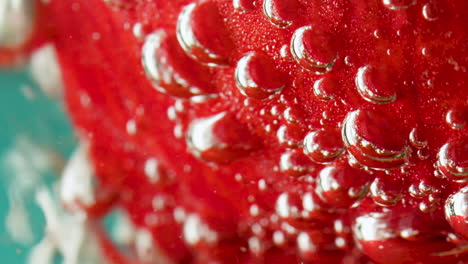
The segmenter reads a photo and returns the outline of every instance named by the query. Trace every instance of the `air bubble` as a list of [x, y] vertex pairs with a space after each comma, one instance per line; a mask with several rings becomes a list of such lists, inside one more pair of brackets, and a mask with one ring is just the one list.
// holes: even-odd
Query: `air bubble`
[[182, 124], [180, 123], [176, 123], [173, 130], [173, 134], [175, 138], [183, 138], [183, 129], [184, 129]]
[[437, 155], [438, 159], [436, 164], [437, 171], [446, 177], [456, 182], [464, 182], [468, 180], [468, 137], [465, 137], [458, 140], [448, 142], [441, 147]]
[[358, 162], [363, 165], [373, 169], [380, 170], [396, 169], [405, 166], [408, 162], [408, 148], [406, 144], [406, 138], [402, 132], [406, 130], [405, 127], [398, 125], [398, 122], [394, 121], [395, 117], [388, 112], [356, 110], [348, 114], [343, 123], [342, 135], [349, 154]]
[[468, 239], [468, 187], [464, 187], [457, 192], [453, 194], [448, 197], [445, 203], [445, 216], [447, 220], [455, 231], [460, 235], [466, 239]]
[[335, 240], [335, 244], [337, 248], [346, 249], [348, 244], [348, 243], [345, 239], [341, 237], [337, 237]]
[[126, 130], [129, 135], [135, 135], [137, 132], [137, 127], [135, 119], [129, 119], [126, 124]]
[[180, 207], [176, 207], [173, 212], [173, 216], [175, 221], [178, 223], [184, 223], [187, 217], [187, 215], [184, 209]]
[[415, 4], [416, 4], [417, 0], [383, 0], [383, 4], [388, 8], [392, 10], [399, 10], [406, 9], [411, 6]]
[[275, 210], [276, 208], [276, 213], [282, 218], [298, 218], [299, 216], [299, 207], [291, 203], [289, 194], [287, 193], [283, 193], [278, 196], [278, 197], [276, 201]]
[[406, 228], [402, 230], [401, 230], [399, 235], [404, 239], [409, 240], [409, 241], [417, 239], [420, 236], [420, 232], [419, 231], [412, 228]]
[[283, 115], [283, 119], [284, 117], [285, 121], [291, 124], [295, 124], [300, 123], [301, 120], [299, 114], [297, 110], [290, 107], [288, 107], [284, 110]]
[[467, 122], [468, 122], [468, 107], [454, 107], [447, 112], [446, 117], [446, 121], [452, 129], [461, 129], [465, 127]]
[[344, 153], [344, 147], [343, 142], [338, 131], [330, 130], [319, 130], [308, 133], [304, 140], [304, 152], [309, 158], [315, 162], [320, 163], [327, 163], [333, 161], [337, 158]]
[[218, 234], [210, 228], [207, 224], [203, 223], [199, 216], [194, 214], [189, 214], [185, 220], [183, 227], [183, 237], [187, 244], [194, 246], [202, 242], [207, 242], [205, 243], [212, 244], [218, 241]]
[[396, 99], [396, 92], [393, 83], [394, 81], [392, 80], [393, 76], [389, 76], [388, 70], [383, 70], [377, 69], [371, 66], [365, 66], [358, 69], [358, 72], [355, 80], [357, 89], [359, 93], [366, 101], [377, 104], [386, 104], [394, 102]]
[[273, 94], [280, 92], [284, 86], [284, 81], [281, 75], [275, 67], [275, 62], [265, 55], [260, 53], [252, 52], [240, 59], [235, 70], [235, 77], [237, 86], [241, 92], [246, 96], [258, 99], [264, 99]]
[[294, 148], [298, 147], [302, 145], [302, 141], [304, 134], [303, 130], [298, 127], [290, 125], [281, 125], [278, 129], [276, 134], [278, 142], [282, 145], [286, 146], [287, 147]]
[[354, 60], [351, 56], [345, 56], [343, 60], [344, 60], [345, 65], [349, 66], [351, 66], [349, 67], [354, 66], [355, 61]]
[[318, 74], [323, 74], [329, 72], [332, 68], [337, 56], [336, 52], [331, 49], [327, 38], [326, 40], [325, 34], [314, 29], [310, 26], [304, 26], [296, 30], [292, 36], [290, 49], [294, 58], [301, 66]]
[[154, 196], [152, 200], [152, 208], [155, 212], [164, 210], [164, 209], [168, 208], [169, 205], [171, 201], [169, 197], [163, 194], [159, 194], [155, 196]]
[[335, 243], [335, 236], [331, 233], [326, 230], [320, 229], [314, 229], [310, 230], [299, 232], [296, 240], [300, 257], [305, 261], [299, 261], [302, 263], [341, 263], [343, 258], [342, 254], [338, 252]]
[[260, 212], [260, 210], [258, 206], [259, 205], [254, 204], [250, 206], [249, 211], [251, 216], [258, 216]]
[[427, 145], [427, 141], [425, 141], [421, 140], [419, 134], [418, 135], [418, 130], [417, 128], [413, 128], [410, 133], [409, 136], [410, 143], [415, 147], [419, 149], [425, 148]]
[[434, 21], [438, 19], [439, 13], [436, 6], [433, 2], [423, 5], [422, 12], [424, 18], [429, 21]]
[[414, 198], [421, 198], [425, 196], [425, 195], [419, 188], [417, 184], [412, 184], [408, 189], [409, 194]]
[[151, 183], [158, 183], [160, 180], [161, 174], [160, 176], [159, 166], [159, 162], [154, 158], [151, 158], [147, 159], [144, 165], [144, 173]]
[[324, 221], [330, 221], [331, 217], [330, 213], [326, 210], [327, 206], [323, 204], [320, 199], [316, 194], [311, 192], [306, 192], [302, 197], [302, 206], [303, 210], [301, 216], [302, 214], [302, 218], [309, 220]]
[[176, 110], [175, 112], [175, 108], [174, 106], [170, 106], [170, 108], [169, 106], [166, 112], [167, 116], [170, 121], [176, 121], [178, 118]]
[[337, 162], [339, 163], [324, 167], [320, 172], [316, 192], [319, 197], [327, 204], [337, 207], [349, 207], [356, 201], [361, 198], [367, 193], [368, 187], [369, 174], [362, 170], [354, 169], [344, 162]]
[[163, 31], [159, 30], [146, 37], [142, 50], [142, 64], [147, 77], [152, 83], [155, 89], [163, 93], [178, 97], [188, 97], [203, 94], [207, 94], [214, 90], [209, 84], [209, 79], [208, 72], [198, 65], [186, 55], [178, 46], [174, 37], [166, 35]]
[[[409, 206], [403, 206], [390, 210], [378, 210], [381, 212], [370, 212], [356, 218], [353, 227], [353, 234], [358, 247], [363, 253], [373, 260], [379, 263], [384, 263], [390, 260], [398, 259], [410, 263], [431, 263], [434, 259], [437, 253], [445, 250], [452, 249], [454, 245], [446, 241], [439, 233], [440, 228], [429, 214], [423, 214], [411, 205]], [[442, 263], [449, 259], [440, 258]]]
[[438, 189], [433, 186], [429, 184], [425, 181], [421, 181], [418, 186], [419, 190], [426, 195], [432, 194], [440, 192]]
[[430, 154], [428, 150], [424, 149], [419, 149], [421, 150], [418, 150], [416, 154], [417, 154], [417, 157], [421, 160], [425, 160], [429, 158]]
[[252, 253], [257, 255], [261, 255], [264, 250], [264, 246], [262, 242], [259, 238], [254, 236], [249, 238], [248, 241], [249, 248]]
[[263, 5], [263, 9], [264, 13], [267, 17], [271, 23], [280, 27], [289, 27], [295, 21], [294, 17], [297, 15], [299, 7], [297, 0], [264, 0]]
[[273, 234], [273, 241], [275, 245], [280, 246], [281, 246], [285, 244], [286, 240], [284, 233], [281, 231], [275, 231]]
[[399, 190], [393, 186], [388, 186], [391, 184], [386, 184], [385, 181], [379, 178], [376, 178], [372, 183], [370, 186], [370, 193], [372, 198], [376, 204], [387, 207], [396, 205], [402, 198], [402, 196], [400, 190]]
[[233, 5], [234, 9], [242, 11], [245, 11], [253, 9], [254, 6], [253, 5], [254, 0], [233, 0]]
[[255, 141], [252, 137], [248, 129], [244, 127], [241, 123], [230, 114], [226, 112], [221, 112], [221, 113], [205, 118], [196, 119], [190, 123], [187, 135], [187, 143], [191, 152], [197, 157], [204, 160], [219, 163], [227, 163], [246, 155], [255, 147]]
[[289, 47], [288, 45], [283, 45], [280, 50], [280, 56], [285, 59], [286, 59], [290, 58]]
[[196, 60], [209, 66], [227, 66], [229, 63], [230, 52], [235, 49], [224, 25], [223, 19], [219, 13], [216, 3], [212, 1], [202, 1], [204, 2], [190, 4], [184, 7], [177, 20], [177, 38], [180, 45], [188, 55]]
[[315, 96], [319, 99], [323, 101], [328, 101], [334, 99], [334, 93], [336, 89], [336, 83], [333, 79], [325, 77], [315, 81], [315, 82], [313, 86], [313, 91]]
[[280, 166], [280, 170], [285, 173], [294, 176], [300, 176], [305, 174], [311, 168], [306, 165], [309, 163], [307, 157], [298, 149], [295, 150], [289, 150], [285, 152], [281, 155], [279, 164]]
[[300, 232], [297, 238], [297, 242], [299, 250], [304, 254], [306, 252], [316, 252], [317, 250], [316, 246], [315, 246], [307, 232]]
[[138, 39], [140, 39], [140, 40], [144, 38], [144, 36], [143, 25], [141, 23], [137, 22], [138, 23], [135, 23], [132, 29], [132, 32], [134, 36]]
[[387, 223], [386, 214], [372, 212], [366, 215], [360, 216], [356, 218], [355, 223], [353, 227], [353, 232], [355, 237], [360, 243], [368, 241], [381, 241], [396, 237], [397, 236]]
[[267, 184], [265, 180], [264, 179], [260, 179], [258, 182], [258, 189], [261, 191], [265, 191], [267, 188]]

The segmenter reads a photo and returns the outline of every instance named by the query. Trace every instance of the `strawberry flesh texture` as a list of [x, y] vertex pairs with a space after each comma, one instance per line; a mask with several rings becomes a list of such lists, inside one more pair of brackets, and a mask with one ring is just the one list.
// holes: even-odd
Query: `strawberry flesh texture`
[[[192, 59], [190, 68], [174, 67], [175, 71], [182, 71], [187, 82], [199, 83], [197, 72], [206, 71], [202, 76], [212, 76], [209, 85], [218, 96], [202, 98], [201, 102], [173, 98], [155, 91], [140, 62], [143, 42], [133, 36], [129, 26], [139, 21], [147, 33], [161, 30], [174, 37], [180, 13], [191, 1], [104, 1], [94, 0], [68, 2], [55, 0], [44, 6], [39, 17], [47, 17], [48, 30], [38, 29], [39, 35], [45, 35], [56, 46], [66, 86], [66, 101], [72, 120], [83, 138], [91, 143], [91, 152], [101, 190], [122, 195], [114, 204], [125, 208], [135, 225], [151, 229], [156, 245], [171, 259], [179, 263], [220, 261], [226, 263], [294, 263], [298, 261], [325, 263], [365, 263], [371, 261], [388, 264], [388, 251], [393, 257], [390, 263], [468, 263], [468, 256], [465, 249], [452, 254], [442, 254], [458, 247], [444, 237], [454, 233], [466, 248], [466, 215], [460, 212], [444, 217], [444, 202], [450, 194], [460, 193], [466, 182], [466, 126], [453, 126], [453, 119], [459, 124], [465, 123], [468, 98], [466, 90], [467, 40], [464, 20], [468, 7], [464, 0], [426, 3], [422, 1], [333, 1], [268, 1], [274, 16], [267, 16], [258, 1], [234, 1], [242, 8], [235, 10], [231, 1], [197, 1], [188, 25], [196, 39], [194, 49], [184, 49]], [[287, 171], [278, 170], [281, 154], [288, 150], [277, 141], [275, 132], [281, 124], [298, 131], [343, 130], [343, 121], [356, 112], [354, 132], [355, 140], [346, 144], [347, 153], [336, 160], [321, 160], [317, 163], [300, 157], [291, 160]], [[280, 74], [286, 76], [284, 89], [264, 101], [245, 97], [236, 86], [234, 75], [236, 63], [249, 52], [260, 52], [271, 58]], [[174, 133], [175, 126], [187, 134], [194, 121], [221, 113], [228, 112], [229, 122], [216, 122], [213, 144], [228, 152], [194, 156], [186, 141]], [[367, 195], [352, 206], [343, 192], [316, 194], [318, 177], [326, 166], [334, 167], [349, 177], [363, 177], [352, 184], [346, 179], [337, 179], [339, 186], [363, 188], [374, 178], [379, 180]], [[161, 178], [155, 184], [145, 175], [144, 164], [149, 158], [156, 158], [160, 164]], [[323, 78], [333, 87], [325, 89], [334, 99], [319, 97], [314, 94], [314, 83]], [[356, 89], [358, 69], [369, 65], [373, 71], [363, 80], [366, 97]], [[190, 215], [199, 218], [204, 231], [194, 236], [185, 230]], [[162, 210], [154, 210], [151, 202], [156, 195], [168, 196], [170, 201]], [[414, 127], [420, 141], [427, 141], [427, 148], [409, 144], [408, 135]], [[174, 104], [182, 106], [174, 123], [165, 114]], [[345, 222], [344, 231], [331, 231], [327, 224], [334, 220]], [[309, 25], [302, 39], [290, 43], [297, 29]], [[177, 208], [182, 208], [188, 216], [179, 222], [171, 216]], [[395, 204], [381, 204], [386, 195], [402, 196]], [[419, 186], [421, 197], [414, 198], [407, 189], [414, 184]], [[286, 215], [276, 200], [287, 192]], [[394, 94], [395, 102], [372, 101], [372, 95], [382, 98]], [[356, 228], [363, 222], [370, 224], [363, 238]], [[244, 142], [252, 142], [233, 154], [229, 147]], [[125, 127], [130, 119], [136, 124], [136, 133], [128, 133]], [[439, 151], [443, 145], [454, 141], [447, 153]], [[318, 143], [314, 147], [326, 150], [330, 142]], [[275, 232], [283, 234], [284, 241], [272, 238]], [[149, 215], [158, 218], [157, 224], [147, 222]], [[420, 150], [426, 151], [427, 159], [417, 158]], [[389, 158], [405, 150], [403, 159]], [[421, 188], [421, 182], [429, 182], [433, 188]], [[458, 113], [452, 119], [445, 116], [452, 110]], [[173, 95], [186, 97], [187, 93], [172, 91]], [[394, 169], [409, 163], [404, 172]], [[435, 177], [433, 163], [440, 164]], [[262, 232], [252, 228], [260, 223]], [[257, 71], [257, 75], [266, 74], [270, 71]], [[254, 76], [258, 81], [267, 76]], [[354, 168], [343, 166], [348, 161]], [[2, 57], [12, 56], [2, 51]]]

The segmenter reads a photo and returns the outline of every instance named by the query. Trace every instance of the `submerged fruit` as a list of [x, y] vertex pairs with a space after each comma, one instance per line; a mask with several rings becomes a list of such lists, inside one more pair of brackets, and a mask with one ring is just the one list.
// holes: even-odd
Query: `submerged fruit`
[[[67, 106], [81, 139], [89, 143], [89, 151], [97, 181], [93, 194], [106, 193], [113, 198], [86, 200], [81, 209], [97, 220], [112, 205], [123, 208], [137, 227], [147, 230], [153, 246], [164, 261], [185, 263], [468, 263], [466, 195], [468, 151], [467, 112], [468, 103], [467, 60], [468, 41], [465, 23], [468, 7], [465, 0], [415, 1], [389, 0], [379, 1], [233, 0], [174, 1], [86, 0], [66, 1], [52, 0], [48, 3], [30, 2], [40, 7], [38, 17], [47, 17], [48, 27], [36, 29], [56, 48], [64, 79]], [[115, 253], [103, 238], [103, 247], [115, 258]], [[127, 263], [148, 263], [136, 257]], [[0, 54], [11, 54], [9, 48]]]

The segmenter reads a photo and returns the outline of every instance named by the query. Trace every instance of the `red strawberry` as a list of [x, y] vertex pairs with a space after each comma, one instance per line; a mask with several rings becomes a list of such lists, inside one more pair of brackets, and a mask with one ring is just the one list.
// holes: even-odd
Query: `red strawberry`
[[[467, 2], [462, 0], [419, 0], [347, 1], [266, 0], [200, 1], [86, 0], [66, 1], [52, 0], [47, 4], [38, 3], [40, 16], [52, 27], [42, 32], [56, 46], [66, 86], [66, 101], [73, 121], [82, 139], [90, 142], [90, 151], [99, 185], [97, 192], [120, 194], [114, 205], [125, 208], [135, 225], [150, 230], [157, 248], [170, 260], [181, 263], [468, 263], [468, 143], [467, 34], [466, 30]], [[110, 202], [107, 198], [91, 207], [90, 215]]]

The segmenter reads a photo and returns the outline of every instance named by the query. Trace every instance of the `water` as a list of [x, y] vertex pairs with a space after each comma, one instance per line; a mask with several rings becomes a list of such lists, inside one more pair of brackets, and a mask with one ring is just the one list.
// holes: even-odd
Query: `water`
[[[35, 202], [35, 193], [39, 191], [39, 187], [50, 186], [56, 178], [76, 143], [68, 120], [65, 116], [62, 104], [52, 99], [43, 92], [31, 78], [27, 69], [15, 71], [0, 71], [0, 79], [2, 98], [0, 109], [0, 172], [3, 189], [0, 196], [0, 219], [6, 221], [0, 230], [0, 250], [2, 254], [2, 260], [6, 263], [26, 263], [31, 247], [42, 238], [45, 219], [41, 210]], [[56, 255], [51, 260], [59, 260]], [[22, 87], [27, 87], [27, 94]]]

